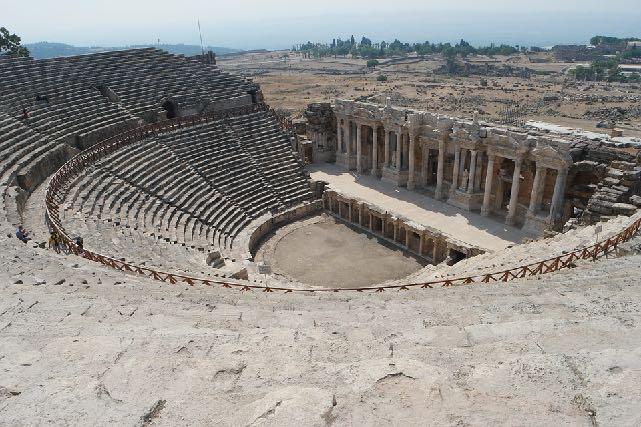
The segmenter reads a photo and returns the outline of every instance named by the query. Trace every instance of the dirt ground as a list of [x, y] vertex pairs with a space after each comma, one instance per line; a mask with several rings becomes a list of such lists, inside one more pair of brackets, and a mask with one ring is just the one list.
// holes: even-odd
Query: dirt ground
[[[326, 102], [341, 98], [366, 100], [383, 103], [388, 96], [394, 105], [434, 111], [457, 116], [470, 116], [477, 110], [481, 119], [500, 119], [505, 108], [518, 109], [521, 120], [535, 120], [596, 131], [596, 124], [613, 114], [617, 117], [616, 126], [624, 131], [625, 136], [641, 136], [641, 84], [576, 82], [566, 75], [567, 70], [576, 64], [557, 62], [548, 53], [537, 56], [517, 55], [510, 57], [472, 57], [465, 62], [530, 69], [533, 74], [529, 77], [496, 77], [477, 75], [458, 77], [434, 73], [445, 61], [439, 56], [424, 58], [409, 57], [380, 60], [380, 66], [367, 69], [365, 60], [348, 58], [305, 59], [295, 52], [281, 51], [219, 57], [219, 65], [225, 70], [251, 77], [261, 85], [267, 102], [274, 108], [285, 110], [296, 116], [311, 102]], [[378, 82], [376, 77], [381, 74], [387, 75], [387, 82]], [[484, 78], [488, 85], [481, 83]]]
[[338, 288], [365, 286], [405, 277], [421, 269], [422, 265], [415, 259], [406, 255], [398, 249], [364, 233], [359, 232], [328, 216], [323, 215], [301, 223], [293, 224], [274, 236], [271, 243], [273, 248], [265, 257], [275, 273], [284, 275], [310, 285]]

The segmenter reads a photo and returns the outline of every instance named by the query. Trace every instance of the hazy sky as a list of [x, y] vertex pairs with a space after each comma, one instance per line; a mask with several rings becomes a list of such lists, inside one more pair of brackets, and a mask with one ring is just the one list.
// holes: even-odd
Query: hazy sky
[[247, 49], [256, 48], [283, 48], [305, 41], [325, 41], [354, 34], [358, 38], [365, 34], [376, 41], [398, 38], [404, 41], [453, 41], [464, 38], [474, 44], [488, 43], [492, 41], [544, 46], [557, 43], [586, 42], [591, 35], [641, 36], [641, 8], [638, 0], [406, 0], [402, 1], [328, 0], [309, 1], [257, 0], [200, 1], [192, 0], [163, 1], [159, 0], [0, 0], [0, 25], [22, 36], [24, 42], [53, 41], [81, 45], [119, 45], [152, 43], [156, 42], [198, 44], [197, 19], [201, 21], [204, 44]]

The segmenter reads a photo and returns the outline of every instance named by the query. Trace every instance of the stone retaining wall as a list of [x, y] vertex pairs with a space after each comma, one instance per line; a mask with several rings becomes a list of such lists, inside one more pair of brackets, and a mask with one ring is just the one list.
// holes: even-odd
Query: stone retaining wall
[[326, 190], [323, 195], [323, 208], [334, 216], [399, 247], [434, 264], [445, 262], [451, 265], [463, 259], [486, 253], [483, 249], [459, 241], [434, 228], [419, 224], [401, 216], [386, 211], [382, 208], [372, 204], [343, 194], [334, 190]]
[[320, 200], [315, 200], [274, 215], [270, 215], [267, 220], [263, 220], [261, 224], [254, 228], [249, 236], [249, 240], [247, 246], [247, 251], [252, 259], [260, 243], [265, 236], [273, 230], [287, 224], [304, 218], [310, 215], [321, 212], [323, 208], [323, 202]]

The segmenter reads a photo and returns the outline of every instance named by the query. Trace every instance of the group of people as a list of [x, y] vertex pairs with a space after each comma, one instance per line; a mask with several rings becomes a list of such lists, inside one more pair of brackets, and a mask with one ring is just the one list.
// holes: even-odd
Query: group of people
[[[58, 253], [62, 251], [66, 251], [66, 246], [63, 241], [60, 235], [55, 231], [51, 230], [48, 242], [48, 248], [52, 249]], [[31, 235], [29, 231], [20, 224], [17, 229], [15, 234], [18, 239], [25, 244], [32, 240]], [[78, 236], [73, 239], [74, 242], [79, 250], [79, 254], [83, 255], [84, 249], [84, 242], [82, 237]]]

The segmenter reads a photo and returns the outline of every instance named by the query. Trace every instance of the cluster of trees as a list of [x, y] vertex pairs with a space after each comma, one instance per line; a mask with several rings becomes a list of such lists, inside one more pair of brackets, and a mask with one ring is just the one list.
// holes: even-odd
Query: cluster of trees
[[11, 34], [5, 27], [0, 27], [0, 55], [8, 55], [22, 57], [29, 57], [29, 52], [27, 48], [21, 45], [21, 38], [15, 34]]
[[619, 62], [617, 58], [607, 58], [593, 61], [588, 67], [580, 65], [574, 69], [570, 70], [570, 74], [574, 76], [577, 80], [592, 81], [625, 82], [641, 82], [641, 75], [634, 73], [628, 76], [622, 74], [619, 68]]
[[345, 56], [349, 54], [353, 56], [372, 59], [406, 55], [414, 52], [421, 56], [432, 54], [442, 54], [449, 57], [474, 55], [478, 54], [487, 55], [509, 55], [517, 53], [530, 51], [535, 52], [543, 50], [536, 47], [529, 48], [504, 44], [481, 47], [474, 47], [464, 40], [454, 45], [450, 43], [432, 43], [428, 41], [421, 43], [405, 43], [396, 39], [390, 43], [383, 41], [379, 43], [374, 43], [364, 35], [358, 43], [353, 35], [347, 41], [338, 38], [329, 43], [314, 43], [308, 42], [299, 46], [294, 46], [292, 50], [301, 52], [307, 56], [317, 58], [335, 56]]
[[637, 46], [633, 46], [632, 48], [621, 53], [620, 56], [623, 59], [636, 59], [641, 58], [641, 50]]
[[598, 36], [591, 37], [590, 42], [591, 46], [596, 46], [604, 44], [623, 44], [632, 41], [641, 41], [641, 39], [632, 37], [628, 38], [620, 38], [608, 36]]

